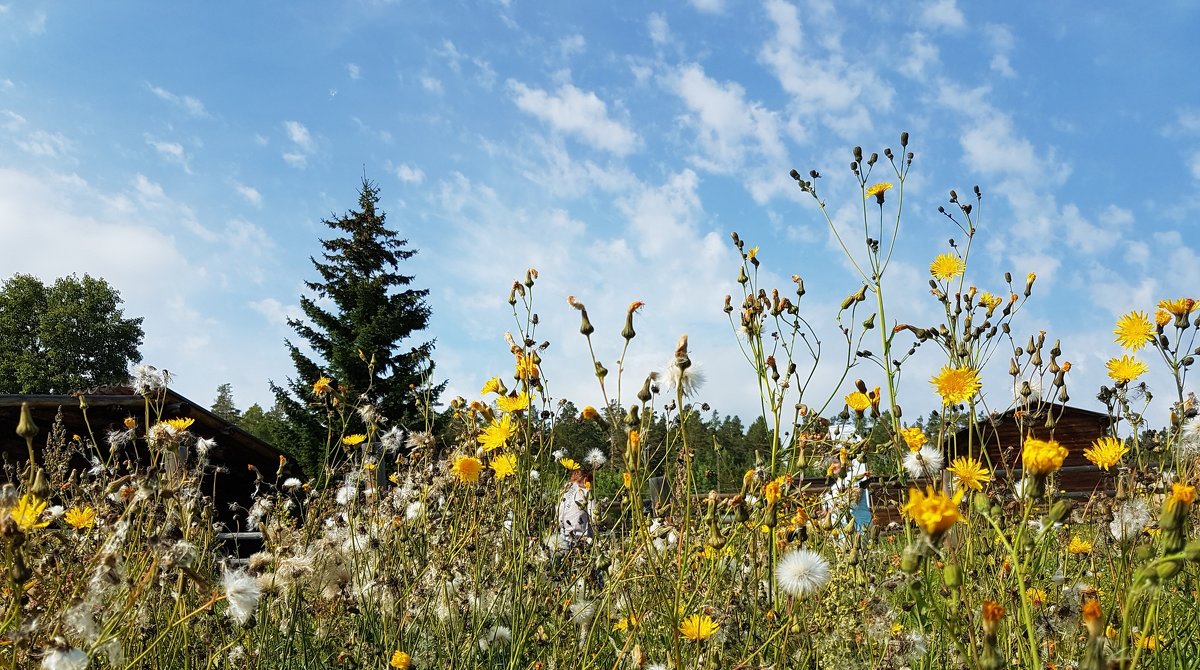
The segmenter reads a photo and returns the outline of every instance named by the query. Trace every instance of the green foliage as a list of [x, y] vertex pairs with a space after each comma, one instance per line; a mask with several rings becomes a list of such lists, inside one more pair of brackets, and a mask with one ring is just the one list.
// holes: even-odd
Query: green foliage
[[11, 393], [61, 393], [109, 384], [124, 384], [128, 379], [128, 367], [142, 360], [138, 348], [143, 341], [142, 318], [125, 318], [119, 292], [105, 281], [88, 275], [63, 277], [48, 286], [32, 275], [17, 274], [4, 282], [0, 292], [0, 391]]
[[429, 290], [411, 288], [414, 277], [399, 273], [399, 263], [418, 253], [386, 225], [385, 213], [376, 208], [379, 201], [378, 188], [364, 178], [359, 195], [359, 209], [322, 222], [336, 234], [322, 241], [322, 259], [311, 258], [320, 280], [305, 282], [312, 294], [299, 299], [304, 319], [289, 319], [289, 324], [314, 356], [309, 356], [301, 346], [290, 340], [286, 343], [297, 373], [283, 385], [271, 384], [279, 405], [287, 418], [285, 446], [310, 474], [329, 458], [326, 451], [333, 438], [345, 432], [371, 432], [359, 417], [350, 417], [350, 425], [334, 426], [328, 406], [316, 401], [312, 386], [320, 377], [328, 377], [352, 399], [365, 395], [374, 408], [393, 425], [424, 429], [425, 408], [434, 404], [444, 384], [431, 386], [433, 341], [414, 342], [415, 336], [427, 327], [430, 312], [425, 300]]
[[217, 390], [217, 395], [211, 407], [211, 411], [218, 416], [232, 423], [237, 423], [241, 416], [241, 411], [234, 405], [231, 384], [229, 383], [222, 383]]

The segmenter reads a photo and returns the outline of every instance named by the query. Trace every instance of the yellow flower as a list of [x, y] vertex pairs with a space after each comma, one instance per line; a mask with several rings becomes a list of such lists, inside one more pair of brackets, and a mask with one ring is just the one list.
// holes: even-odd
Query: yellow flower
[[846, 404], [853, 410], [860, 413], [866, 410], [871, 404], [870, 398], [864, 393], [856, 391], [849, 394], [845, 397]]
[[866, 197], [875, 196], [879, 204], [883, 204], [884, 200], [884, 194], [889, 190], [893, 188], [893, 184], [886, 182], [882, 182], [869, 187], [866, 191]]
[[1133, 380], [1147, 372], [1149, 368], [1147, 364], [1137, 359], [1127, 355], [1123, 355], [1120, 359], [1114, 358], [1109, 360], [1106, 365], [1108, 372], [1108, 376], [1116, 382], [1128, 382]]
[[575, 461], [569, 457], [565, 457], [560, 460], [560, 464], [565, 468], [572, 471], [580, 469], [580, 465]]
[[977, 371], [969, 367], [957, 368], [945, 365], [940, 372], [931, 379], [931, 383], [938, 394], [942, 397], [943, 405], [964, 403], [973, 398], [982, 385]]
[[999, 307], [1003, 302], [1002, 298], [985, 291], [979, 297], [979, 304], [987, 308], [989, 313]]
[[1176, 483], [1172, 485], [1172, 491], [1170, 495], [1170, 499], [1179, 503], [1190, 505], [1194, 503], [1196, 491], [1194, 486]]
[[27, 532], [36, 528], [43, 528], [49, 524], [49, 520], [41, 522], [37, 521], [47, 507], [47, 503], [31, 494], [24, 494], [17, 503], [9, 512], [13, 520], [22, 531]]
[[601, 417], [595, 407], [589, 405], [584, 407], [580, 415], [583, 420], [596, 421]]
[[927, 443], [927, 437], [920, 427], [915, 427], [901, 428], [900, 434], [911, 451], [919, 451], [921, 447]]
[[1165, 326], [1172, 321], [1171, 314], [1162, 308], [1156, 310], [1155, 315], [1155, 322], [1157, 326], [1161, 327]]
[[1157, 636], [1153, 635], [1146, 636], [1139, 630], [1135, 635], [1134, 643], [1139, 648], [1152, 651], [1157, 648], [1158, 640]]
[[627, 489], [632, 490], [633, 486], [633, 481], [631, 472], [625, 470], [622, 474], [623, 486]]
[[540, 378], [540, 372], [533, 356], [528, 356], [518, 353], [517, 356], [515, 370], [516, 379], [532, 383]]
[[91, 506], [86, 506], [82, 508], [73, 507], [65, 512], [64, 519], [68, 525], [77, 530], [93, 527], [96, 515], [95, 511]]
[[516, 433], [517, 426], [512, 423], [511, 416], [506, 414], [502, 416], [499, 421], [492, 421], [479, 436], [478, 440], [482, 447], [487, 451], [492, 451], [506, 444], [511, 437]]
[[1122, 347], [1131, 351], [1138, 351], [1154, 338], [1154, 326], [1150, 322], [1146, 314], [1140, 311], [1134, 311], [1120, 317], [1114, 330], [1115, 342], [1119, 343]]
[[628, 629], [635, 628], [639, 625], [640, 621], [636, 615], [632, 613], [626, 617], [623, 617], [612, 625], [612, 631], [624, 631]]
[[123, 425], [128, 429], [134, 429], [137, 425], [137, 421], [134, 417], [128, 416], [123, 421]]
[[529, 408], [531, 400], [530, 395], [523, 391], [513, 396], [501, 396], [497, 398], [496, 403], [498, 408], [502, 411], [511, 413], [525, 410]]
[[313, 393], [318, 396], [322, 396], [332, 390], [332, 380], [327, 377], [320, 377], [313, 385]]
[[982, 615], [984, 632], [990, 635], [994, 635], [998, 629], [999, 623], [1006, 611], [1004, 607], [995, 601], [989, 600], [985, 600], [982, 604]]
[[1071, 538], [1067, 548], [1068, 552], [1074, 555], [1087, 554], [1091, 552], [1093, 548], [1093, 544], [1076, 536]]
[[341, 442], [347, 446], [356, 446], [366, 441], [367, 437], [365, 434], [353, 434], [349, 435], [343, 436]]
[[194, 422], [194, 418], [173, 418], [162, 422], [170, 426], [179, 432], [187, 430]]
[[978, 460], [965, 457], [958, 457], [953, 460], [951, 466], [946, 470], [955, 475], [958, 487], [963, 489], [970, 488], [981, 492], [984, 485], [992, 480], [988, 469]]
[[1191, 313], [1195, 308], [1197, 303], [1193, 298], [1179, 298], [1178, 299], [1162, 300], [1158, 303], [1158, 308], [1164, 310], [1174, 316], [1179, 317], [1185, 317]]
[[679, 628], [679, 633], [689, 640], [698, 641], [706, 639], [716, 633], [719, 627], [713, 619], [707, 615], [695, 614], [684, 619]]
[[1084, 456], [1091, 462], [1100, 469], [1107, 470], [1119, 463], [1124, 454], [1129, 451], [1122, 440], [1111, 437], [1103, 437], [1096, 440], [1091, 447], [1084, 450]]
[[965, 273], [965, 263], [959, 256], [952, 254], [939, 254], [930, 265], [930, 273], [936, 279], [942, 281], [948, 281]]
[[759, 250], [759, 246], [752, 247], [747, 253], [747, 260], [754, 260], [756, 257]]
[[902, 511], [928, 535], [935, 538], [940, 536], [962, 517], [957, 509], [961, 493], [955, 495], [953, 499], [948, 497], [929, 486], [925, 492], [915, 489], [909, 489], [909, 501], [902, 507]]
[[769, 504], [777, 502], [780, 498], [783, 479], [782, 477], [771, 481], [764, 486], [763, 494]]
[[411, 663], [411, 658], [409, 654], [400, 650], [395, 650], [392, 655], [389, 662], [389, 667], [399, 670], [408, 670]]
[[1022, 458], [1026, 473], [1034, 475], [1045, 475], [1056, 471], [1061, 468], [1068, 451], [1057, 442], [1053, 440], [1042, 440], [1030, 437], [1025, 440]]
[[492, 459], [490, 467], [494, 470], [496, 480], [502, 480], [516, 473], [516, 456], [512, 454], [505, 454]]
[[1045, 590], [1035, 587], [1028, 587], [1025, 592], [1026, 598], [1030, 603], [1036, 607], [1041, 607], [1046, 604], [1048, 596]]
[[495, 376], [485, 382], [480, 392], [482, 396], [488, 393], [495, 393], [499, 394], [503, 392], [505, 386], [498, 376]]
[[478, 481], [482, 468], [482, 463], [479, 459], [472, 456], [460, 455], [455, 456], [450, 473], [462, 482], [470, 483], [474, 483]]
[[757, 479], [757, 469], [751, 468], [744, 473], [743, 480], [743, 489], [748, 490], [753, 486]]

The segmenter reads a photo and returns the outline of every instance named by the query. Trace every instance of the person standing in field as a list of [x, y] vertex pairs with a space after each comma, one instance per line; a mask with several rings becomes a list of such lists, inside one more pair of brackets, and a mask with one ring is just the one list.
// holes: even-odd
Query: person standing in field
[[581, 468], [572, 471], [570, 479], [564, 488], [558, 507], [559, 531], [564, 549], [584, 548], [594, 537], [593, 521], [596, 513], [596, 503], [591, 493], [592, 483], [592, 476], [590, 472]]

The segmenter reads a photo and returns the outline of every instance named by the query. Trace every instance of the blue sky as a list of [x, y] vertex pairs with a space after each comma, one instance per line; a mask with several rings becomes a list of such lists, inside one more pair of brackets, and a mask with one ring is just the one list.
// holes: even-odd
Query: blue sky
[[[536, 295], [551, 395], [598, 405], [599, 395], [568, 294], [588, 304], [600, 357], [614, 370], [626, 304], [646, 301], [626, 367], [630, 387], [664, 364], [684, 331], [710, 382], [700, 396], [722, 412], [756, 413], [753, 379], [720, 306], [738, 274], [730, 230], [762, 249], [763, 285], [788, 288], [793, 272], [804, 276], [809, 292], [801, 307], [821, 327], [827, 351], [837, 350], [831, 323], [841, 298], [859, 287], [818, 211], [787, 177], [789, 169], [822, 171], [824, 193], [839, 223], [852, 220], [858, 197], [847, 167], [854, 144], [879, 153], [907, 129], [918, 157], [907, 185], [905, 225], [891, 278], [889, 317], [915, 324], [936, 323], [939, 306], [927, 295], [927, 265], [956, 231], [935, 212], [949, 190], [981, 185], [986, 199], [968, 278], [982, 289], [1000, 290], [1003, 271], [1039, 274], [1035, 295], [1014, 326], [1062, 339], [1072, 397], [1093, 409], [1118, 314], [1200, 291], [1195, 218], [1200, 205], [1200, 91], [1181, 75], [1200, 55], [1194, 39], [1200, 12], [1190, 1], [1098, 6], [1094, 3], [819, 2], [529, 3], [509, 2], [75, 3], [11, 2], [0, 13], [0, 275], [27, 272], [46, 278], [85, 272], [104, 277], [121, 290], [128, 314], [145, 316], [145, 361], [172, 371], [178, 391], [209, 403], [219, 383], [231, 382], [239, 406], [270, 402], [266, 381], [293, 373], [282, 345], [325, 229], [320, 219], [352, 208], [362, 173], [378, 183], [389, 220], [421, 253], [402, 268], [429, 289], [438, 371], [454, 394], [475, 395], [484, 379], [511, 368], [503, 333], [512, 327], [507, 288], [531, 266], [542, 273]], [[923, 412], [935, 404], [927, 379], [942, 362], [931, 348], [906, 367], [900, 399]], [[818, 369], [811, 398], [830, 391], [841, 370], [833, 353]], [[994, 360], [989, 405], [1006, 407], [1005, 359]], [[1150, 383], [1166, 397], [1170, 388], [1158, 365]], [[879, 375], [862, 366], [853, 372], [875, 386]]]

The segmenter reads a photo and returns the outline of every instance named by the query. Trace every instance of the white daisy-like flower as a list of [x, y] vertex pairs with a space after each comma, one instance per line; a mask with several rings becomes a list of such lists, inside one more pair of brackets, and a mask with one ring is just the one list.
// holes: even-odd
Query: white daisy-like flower
[[228, 614], [240, 625], [245, 625], [257, 609], [261, 591], [256, 579], [241, 570], [231, 570], [226, 567], [223, 574], [223, 580], [225, 596], [228, 606]]
[[89, 656], [83, 651], [76, 648], [69, 648], [65, 649], [55, 649], [44, 656], [42, 663], [43, 670], [85, 670], [89, 664]]
[[910, 451], [903, 461], [903, 465], [910, 477], [915, 479], [924, 477], [935, 478], [939, 476], [944, 465], [944, 457], [939, 450], [929, 445], [925, 445], [915, 452]]
[[794, 596], [805, 596], [817, 592], [829, 581], [831, 573], [830, 563], [821, 555], [808, 549], [799, 549], [783, 555], [777, 563], [775, 572], [778, 586], [783, 591]]
[[1114, 517], [1109, 526], [1112, 535], [1118, 542], [1125, 542], [1137, 536], [1149, 522], [1151, 517], [1148, 505], [1143, 498], [1132, 498], [1127, 500], [1118, 508], [1114, 512]]
[[602, 450], [598, 448], [592, 448], [584, 458], [585, 463], [594, 469], [603, 466], [608, 460], [606, 456]]

